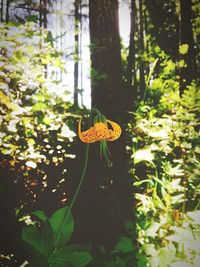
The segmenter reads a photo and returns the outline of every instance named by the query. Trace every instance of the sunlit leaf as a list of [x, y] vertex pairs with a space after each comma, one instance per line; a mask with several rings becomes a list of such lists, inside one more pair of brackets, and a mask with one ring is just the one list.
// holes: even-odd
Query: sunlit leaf
[[150, 183], [153, 187], [154, 183], [153, 181], [149, 179], [145, 179], [145, 180], [134, 182], [133, 186], [134, 185], [135, 186], [139, 186], [144, 183]]
[[184, 267], [182, 266], [187, 267], [193, 267], [195, 266], [191, 263], [184, 261], [178, 261], [171, 263], [171, 267]]
[[147, 236], [154, 237], [158, 234], [157, 233], [158, 229], [162, 226], [158, 223], [156, 222], [151, 222], [150, 228], [149, 226], [145, 231], [145, 233]]
[[179, 46], [179, 53], [182, 54], [187, 54], [189, 47], [189, 45], [187, 44], [181, 44], [183, 45]]
[[184, 200], [184, 194], [178, 194], [180, 195], [172, 196], [172, 204], [182, 203]]
[[152, 163], [154, 158], [154, 156], [151, 152], [150, 150], [144, 149], [140, 149], [139, 151], [138, 149], [134, 155], [134, 163], [136, 164], [140, 162], [145, 161]]
[[195, 210], [197, 211], [187, 212], [187, 214], [191, 219], [192, 217], [192, 221], [193, 219], [195, 223], [196, 224], [200, 225], [200, 210]]
[[156, 249], [154, 244], [144, 244], [143, 247], [144, 250], [146, 255], [153, 256], [151, 257], [156, 257], [158, 253]]
[[166, 267], [170, 266], [173, 261], [175, 258], [175, 254], [173, 250], [171, 250], [167, 247], [163, 248], [162, 248], [158, 251], [159, 265], [165, 267]]

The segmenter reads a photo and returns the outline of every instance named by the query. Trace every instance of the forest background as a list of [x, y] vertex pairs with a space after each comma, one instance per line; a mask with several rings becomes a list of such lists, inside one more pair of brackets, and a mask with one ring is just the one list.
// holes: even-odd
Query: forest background
[[[92, 266], [96, 267], [113, 266], [165, 266], [198, 266], [200, 259], [200, 220], [199, 197], [200, 193], [199, 176], [199, 121], [200, 25], [200, 5], [198, 0], [132, 0], [128, 1], [106, 0], [76, 1], [48, 0], [0, 0], [0, 110], [1, 114], [0, 145], [1, 156], [0, 167], [1, 172], [0, 187], [1, 219], [0, 248], [0, 266]], [[78, 123], [82, 118], [82, 127], [86, 131], [91, 107], [97, 109], [109, 119], [118, 123], [122, 129], [122, 135], [114, 142], [107, 142], [110, 152], [113, 165], [109, 167], [99, 153], [99, 143], [90, 144], [86, 175], [72, 209], [69, 208], [78, 185], [82, 172], [88, 145], [82, 143], [78, 137]], [[125, 19], [130, 22], [124, 25], [119, 29]]]

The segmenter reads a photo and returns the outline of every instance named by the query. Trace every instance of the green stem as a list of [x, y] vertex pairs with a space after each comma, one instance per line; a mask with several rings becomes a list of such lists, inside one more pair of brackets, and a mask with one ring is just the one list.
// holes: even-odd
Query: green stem
[[158, 61], [158, 58], [155, 59], [157, 60], [155, 60], [151, 69], [149, 73], [145, 87], [145, 90], [143, 98], [143, 102], [145, 102], [145, 99], [148, 86], [150, 79], [155, 68]]
[[[86, 145], [85, 158], [84, 165], [80, 180], [76, 190], [69, 207], [67, 210], [66, 214], [62, 223], [59, 229], [55, 238], [55, 244], [57, 244], [57, 242], [59, 239], [63, 228], [66, 223], [72, 208], [79, 192], [85, 176], [87, 168], [88, 162], [89, 148], [89, 144]], [[93, 112], [95, 112], [99, 115], [101, 115], [101, 113], [96, 109], [91, 109], [90, 115], [90, 119], [89, 126], [91, 126], [92, 120], [92, 116]], [[55, 251], [57, 248], [56, 246]]]
[[89, 148], [89, 144], [86, 145], [85, 160], [84, 165], [80, 180], [76, 190], [69, 207], [67, 210], [67, 212], [63, 221], [59, 229], [55, 239], [55, 244], [57, 244], [57, 240], [59, 239], [63, 228], [66, 223], [72, 208], [79, 192], [84, 178], [86, 173], [88, 162]]
[[[92, 113], [95, 112], [98, 114], [96, 115], [101, 115], [101, 113], [98, 109], [94, 108], [92, 108], [91, 111], [92, 112], [90, 113], [92, 117]], [[90, 124], [91, 124], [91, 123], [90, 122]]]

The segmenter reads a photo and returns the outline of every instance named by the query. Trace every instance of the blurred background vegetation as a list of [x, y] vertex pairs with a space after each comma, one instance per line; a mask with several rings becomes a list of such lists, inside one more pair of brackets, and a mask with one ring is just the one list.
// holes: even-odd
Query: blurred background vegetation
[[[200, 5], [198, 0], [126, 0], [67, 1], [57, 0], [0, 0], [0, 109], [1, 117], [0, 140], [0, 174], [1, 231], [0, 236], [0, 266], [89, 266], [100, 267], [109, 266], [168, 267], [199, 266], [200, 256], [200, 214], [199, 199], [200, 195], [199, 134], [199, 119], [200, 94], [199, 90], [200, 58]], [[86, 123], [91, 106], [97, 108], [105, 115], [120, 124], [123, 130], [122, 136], [116, 142], [109, 144], [113, 163], [112, 167], [108, 168], [99, 156], [98, 144], [91, 144], [87, 174], [67, 224], [68, 232], [63, 234], [66, 240], [61, 240], [62, 246], [69, 242], [69, 246], [59, 253], [50, 255], [45, 250], [52, 243], [51, 230], [55, 231], [78, 185], [84, 160], [85, 145], [77, 138], [77, 126], [79, 119], [83, 118], [83, 127], [87, 128]], [[38, 244], [44, 245], [40, 252], [45, 259], [38, 259]], [[65, 255], [70, 252], [71, 256], [62, 259], [61, 254]], [[40, 241], [38, 233], [42, 233]]]

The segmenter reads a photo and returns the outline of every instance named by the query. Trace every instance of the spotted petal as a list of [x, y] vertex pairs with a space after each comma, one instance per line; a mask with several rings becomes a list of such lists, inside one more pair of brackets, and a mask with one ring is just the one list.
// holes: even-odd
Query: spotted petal
[[97, 141], [98, 141], [96, 137], [94, 127], [90, 127], [88, 130], [81, 132], [81, 119], [79, 122], [78, 130], [78, 134], [81, 141], [85, 143], [93, 143]]
[[113, 141], [119, 138], [121, 134], [122, 131], [120, 126], [116, 123], [112, 121], [108, 120], [107, 119], [108, 124], [109, 122], [112, 127], [113, 128], [109, 130], [110, 134], [110, 135], [109, 139], [106, 140], [110, 141]]
[[104, 140], [108, 140], [110, 137], [110, 133], [106, 123], [102, 122], [98, 122], [94, 124], [94, 128], [97, 140], [100, 141]]

